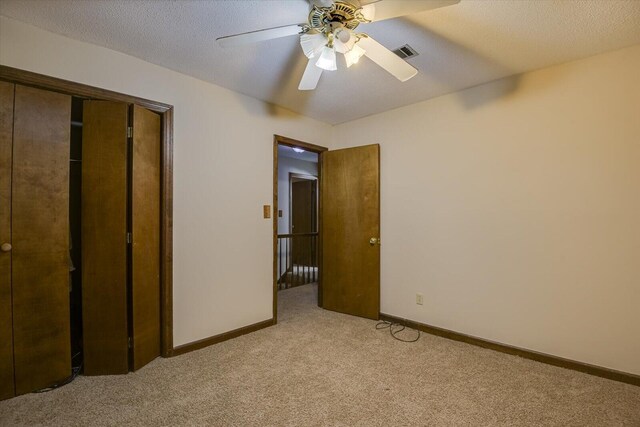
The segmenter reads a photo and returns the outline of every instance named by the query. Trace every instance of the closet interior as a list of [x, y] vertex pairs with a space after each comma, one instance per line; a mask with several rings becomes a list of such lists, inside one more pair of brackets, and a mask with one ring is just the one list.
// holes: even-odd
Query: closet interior
[[71, 103], [70, 141], [69, 172], [69, 270], [70, 330], [72, 375], [76, 375], [81, 371], [83, 359], [82, 330], [82, 236], [81, 228], [82, 222], [81, 210], [82, 172], [82, 113], [83, 99], [72, 96]]

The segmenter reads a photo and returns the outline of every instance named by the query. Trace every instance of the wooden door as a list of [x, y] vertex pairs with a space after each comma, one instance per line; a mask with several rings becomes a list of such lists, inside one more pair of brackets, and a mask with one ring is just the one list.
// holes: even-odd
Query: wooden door
[[82, 172], [82, 291], [84, 372], [87, 375], [123, 374], [129, 371], [127, 288], [127, 149], [128, 104], [108, 101], [83, 101]]
[[[316, 219], [317, 204], [316, 193], [316, 180], [291, 178], [291, 217], [292, 233], [298, 234], [292, 238], [292, 248], [291, 253], [292, 261], [292, 265], [305, 266], [310, 267], [315, 257], [313, 244], [316, 240], [309, 233], [317, 232]], [[306, 235], [299, 236], [305, 232]]]
[[12, 202], [12, 281], [15, 385], [17, 395], [46, 387], [71, 375], [69, 300], [69, 169], [71, 97], [62, 94], [16, 85], [14, 107]]
[[161, 123], [159, 115], [141, 107], [133, 106], [133, 127], [131, 187], [131, 219], [132, 241], [131, 261], [132, 271], [131, 301], [132, 321], [131, 325], [132, 347], [132, 367], [135, 371], [160, 355], [160, 154], [161, 144], [160, 127]]
[[1, 247], [0, 252], [0, 400], [13, 397], [15, 393], [14, 384], [12, 310], [11, 283], [11, 185], [12, 163], [14, 86], [15, 85], [0, 81], [0, 243]]
[[316, 231], [315, 219], [316, 201], [316, 180], [298, 179], [291, 182], [291, 213], [292, 233], [310, 233]]
[[322, 268], [323, 308], [372, 319], [379, 319], [380, 283], [380, 249], [379, 244], [380, 226], [379, 177], [379, 145], [366, 146], [326, 152], [322, 153], [322, 169], [321, 173], [322, 185]]

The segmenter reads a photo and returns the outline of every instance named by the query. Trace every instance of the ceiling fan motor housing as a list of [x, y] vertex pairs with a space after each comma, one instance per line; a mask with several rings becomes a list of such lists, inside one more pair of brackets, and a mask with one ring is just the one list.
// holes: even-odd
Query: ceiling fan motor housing
[[361, 22], [368, 22], [363, 16], [360, 7], [344, 1], [337, 1], [328, 7], [320, 7], [316, 5], [313, 7], [309, 15], [308, 22], [311, 29], [327, 33], [337, 28], [343, 27], [353, 31]]

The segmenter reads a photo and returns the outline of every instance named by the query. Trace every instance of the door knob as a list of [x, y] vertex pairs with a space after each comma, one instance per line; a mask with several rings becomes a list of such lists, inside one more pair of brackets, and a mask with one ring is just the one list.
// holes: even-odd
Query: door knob
[[13, 246], [9, 243], [4, 243], [0, 246], [0, 250], [3, 252], [7, 252], [11, 251], [12, 247]]
[[375, 243], [380, 244], [380, 239], [378, 238], [372, 237], [369, 242], [370, 245], [373, 246], [377, 244]]

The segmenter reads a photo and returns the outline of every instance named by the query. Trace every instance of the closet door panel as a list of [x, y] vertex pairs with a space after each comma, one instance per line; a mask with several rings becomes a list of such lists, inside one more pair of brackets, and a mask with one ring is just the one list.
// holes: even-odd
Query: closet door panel
[[128, 372], [127, 265], [127, 144], [128, 104], [105, 101], [85, 101], [83, 107], [82, 237], [82, 252], [83, 268], [82, 287], [84, 374], [89, 375], [122, 374]]
[[160, 125], [160, 115], [134, 105], [133, 110], [132, 184], [132, 276], [131, 295], [133, 354], [133, 370], [138, 369], [160, 355], [160, 150], [161, 146]]
[[14, 354], [16, 395], [46, 387], [71, 375], [69, 293], [69, 174], [71, 98], [67, 95], [16, 85], [15, 96], [13, 150], [12, 213], [12, 271]]
[[14, 90], [15, 85], [0, 81], [0, 245], [6, 245], [0, 250], [0, 400], [14, 396], [13, 335], [12, 328], [11, 266], [11, 247], [5, 246], [11, 243], [11, 184], [12, 162], [13, 116]]

